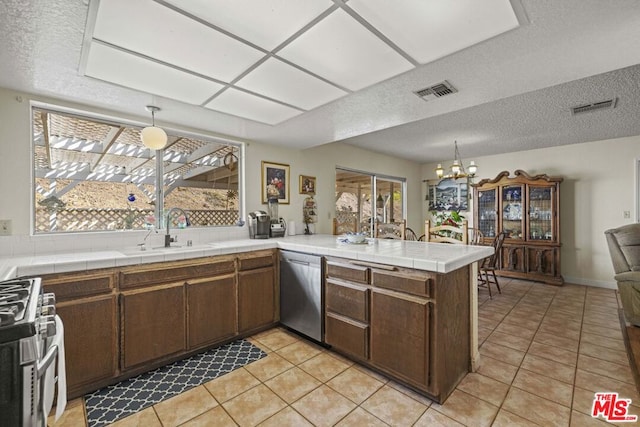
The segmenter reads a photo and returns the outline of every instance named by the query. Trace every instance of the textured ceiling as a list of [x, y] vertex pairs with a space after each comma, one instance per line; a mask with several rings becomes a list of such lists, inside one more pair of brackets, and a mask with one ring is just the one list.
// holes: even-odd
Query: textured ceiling
[[[463, 157], [468, 157], [640, 134], [639, 70], [640, 56], [640, 2], [633, 0], [573, 0], [551, 1], [529, 0], [511, 1], [522, 23], [517, 28], [363, 89], [354, 86], [353, 92], [315, 108], [313, 102], [301, 107], [305, 112], [275, 125], [261, 123], [200, 106], [126, 88], [82, 75], [88, 59], [82, 55], [91, 39], [84, 33], [93, 3], [77, 0], [59, 0], [54, 8], [36, 0], [3, 0], [0, 4], [0, 87], [50, 96], [135, 115], [146, 121], [145, 104], [155, 104], [163, 109], [156, 117], [157, 124], [168, 123], [198, 128], [243, 139], [303, 148], [341, 140], [356, 145], [423, 162], [452, 159], [453, 140], [457, 140]], [[411, 92], [446, 80], [458, 89], [457, 93], [427, 103]], [[617, 108], [573, 116], [568, 112], [571, 106], [612, 98], [618, 97]], [[244, 90], [253, 91], [264, 83], [258, 77], [245, 81]], [[228, 106], [236, 106], [242, 101], [229, 90]], [[188, 3], [156, 0], [157, 6]], [[355, 7], [369, 2], [352, 0], [343, 3]], [[382, 28], [375, 17], [362, 11], [362, 15]], [[459, 32], [464, 35], [466, 26], [460, 25]], [[229, 11], [219, 8], [220, 16]], [[278, 43], [276, 38], [266, 49]], [[208, 85], [220, 84], [208, 79]], [[339, 6], [343, 1], [328, 2]], [[396, 21], [407, 17], [393, 16]], [[190, 95], [178, 90], [177, 95]], [[309, 61], [320, 59], [311, 55]], [[275, 66], [265, 61], [264, 66]]]

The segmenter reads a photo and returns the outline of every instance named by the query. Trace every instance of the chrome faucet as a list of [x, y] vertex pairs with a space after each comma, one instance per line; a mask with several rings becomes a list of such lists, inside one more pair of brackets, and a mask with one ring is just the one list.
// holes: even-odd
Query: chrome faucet
[[186, 225], [189, 226], [190, 222], [187, 213], [182, 209], [177, 207], [173, 207], [167, 212], [166, 221], [166, 230], [164, 247], [170, 247], [170, 244], [177, 241], [177, 236], [174, 238], [171, 237], [170, 234], [171, 214], [175, 212], [180, 212], [185, 217]]

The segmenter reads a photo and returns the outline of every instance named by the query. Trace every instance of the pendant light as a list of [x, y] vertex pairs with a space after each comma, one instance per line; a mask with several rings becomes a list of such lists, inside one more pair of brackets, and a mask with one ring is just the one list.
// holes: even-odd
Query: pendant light
[[152, 116], [152, 126], [146, 127], [141, 131], [140, 136], [142, 142], [145, 147], [156, 150], [161, 150], [166, 146], [167, 140], [167, 135], [165, 131], [161, 128], [155, 126], [155, 112], [162, 110], [158, 107], [149, 105], [145, 107], [147, 111], [151, 112]]

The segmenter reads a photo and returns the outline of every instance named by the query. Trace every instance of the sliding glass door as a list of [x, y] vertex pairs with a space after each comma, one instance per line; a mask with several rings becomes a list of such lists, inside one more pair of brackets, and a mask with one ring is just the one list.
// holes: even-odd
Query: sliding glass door
[[375, 229], [378, 224], [404, 221], [406, 214], [405, 192], [406, 179], [402, 178], [385, 176], [367, 172], [351, 170], [343, 168], [336, 168], [336, 200], [334, 223], [338, 224], [338, 235], [344, 230], [348, 230], [353, 223], [355, 231], [363, 232], [375, 237]]

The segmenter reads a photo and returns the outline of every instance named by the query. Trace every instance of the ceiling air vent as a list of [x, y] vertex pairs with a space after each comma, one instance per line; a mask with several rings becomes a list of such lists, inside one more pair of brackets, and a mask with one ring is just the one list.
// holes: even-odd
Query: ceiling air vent
[[458, 92], [458, 90], [445, 80], [445, 81], [423, 89], [415, 91], [414, 92], [417, 96], [425, 100], [425, 101], [429, 101], [440, 97], [452, 94]]
[[615, 108], [616, 104], [617, 98], [614, 98], [609, 100], [592, 103], [573, 107], [571, 109], [573, 115], [584, 113], [592, 111], [606, 109]]

